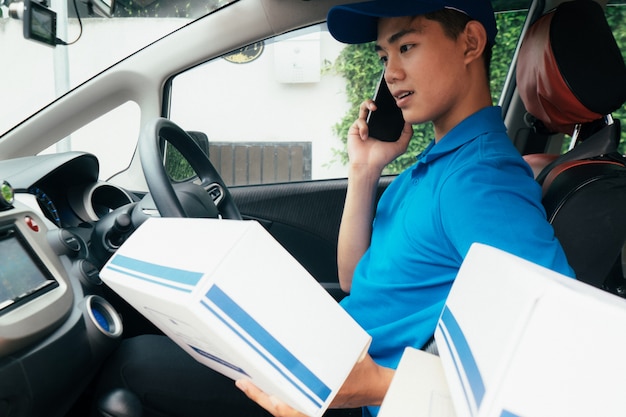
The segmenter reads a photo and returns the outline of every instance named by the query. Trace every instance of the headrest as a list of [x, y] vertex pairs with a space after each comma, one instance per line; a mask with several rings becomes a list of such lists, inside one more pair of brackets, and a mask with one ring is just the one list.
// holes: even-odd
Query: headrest
[[528, 112], [540, 120], [551, 131], [572, 134], [575, 125], [597, 120], [619, 108], [626, 100], [626, 65], [600, 5], [592, 0], [575, 0], [563, 3], [554, 10], [543, 16], [529, 28], [519, 52], [517, 68], [517, 80], [518, 90]]

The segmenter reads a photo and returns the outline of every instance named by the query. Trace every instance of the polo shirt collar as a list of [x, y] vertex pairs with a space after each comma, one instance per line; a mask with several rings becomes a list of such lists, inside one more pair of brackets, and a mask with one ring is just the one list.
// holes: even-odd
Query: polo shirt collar
[[465, 119], [452, 129], [438, 142], [432, 141], [428, 146], [421, 154], [417, 156], [418, 164], [426, 164], [454, 151], [467, 143], [472, 141], [481, 135], [492, 132], [498, 132], [507, 131], [502, 119], [502, 109], [498, 106], [491, 106], [480, 110]]

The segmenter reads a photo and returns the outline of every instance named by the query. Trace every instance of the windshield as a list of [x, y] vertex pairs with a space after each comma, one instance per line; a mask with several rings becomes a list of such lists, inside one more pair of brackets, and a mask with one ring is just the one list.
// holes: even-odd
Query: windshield
[[[0, 113], [0, 136], [47, 104], [134, 52], [192, 21], [226, 5], [234, 0], [116, 0], [110, 18], [102, 16], [101, 5], [112, 5], [111, 0], [53, 0], [48, 3], [31, 2], [34, 22], [30, 31], [35, 39], [25, 39], [25, 26], [28, 22], [23, 1], [0, 0], [0, 61], [0, 90], [3, 98]], [[41, 29], [56, 17], [56, 47], [45, 42], [46, 32]]]

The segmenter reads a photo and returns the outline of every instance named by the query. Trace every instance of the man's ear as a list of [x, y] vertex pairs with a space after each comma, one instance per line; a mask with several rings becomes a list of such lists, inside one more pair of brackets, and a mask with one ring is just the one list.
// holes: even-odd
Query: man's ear
[[487, 35], [484, 26], [479, 22], [475, 20], [470, 20], [467, 24], [464, 31], [465, 45], [465, 50], [466, 64], [481, 57], [482, 57], [484, 51], [487, 46]]

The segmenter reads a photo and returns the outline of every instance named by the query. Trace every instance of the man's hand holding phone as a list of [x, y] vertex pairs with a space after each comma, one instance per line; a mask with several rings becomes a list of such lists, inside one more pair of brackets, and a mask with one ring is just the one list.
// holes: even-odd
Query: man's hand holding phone
[[[395, 104], [395, 100], [389, 91], [382, 76], [377, 90], [387, 91], [387, 100], [379, 100], [380, 104], [371, 99], [366, 100], [360, 105], [359, 116], [350, 128], [348, 133], [347, 144], [350, 165], [363, 167], [368, 166], [373, 175], [379, 175], [386, 165], [405, 152], [413, 133], [411, 124], [404, 121], [401, 111]], [[377, 135], [381, 137], [394, 138], [384, 141], [376, 138], [372, 133], [372, 128], [376, 130], [376, 125], [386, 126], [388, 122], [393, 127], [391, 135]], [[395, 116], [391, 122], [384, 117], [385, 107], [394, 109]], [[376, 93], [375, 97], [380, 95]]]

